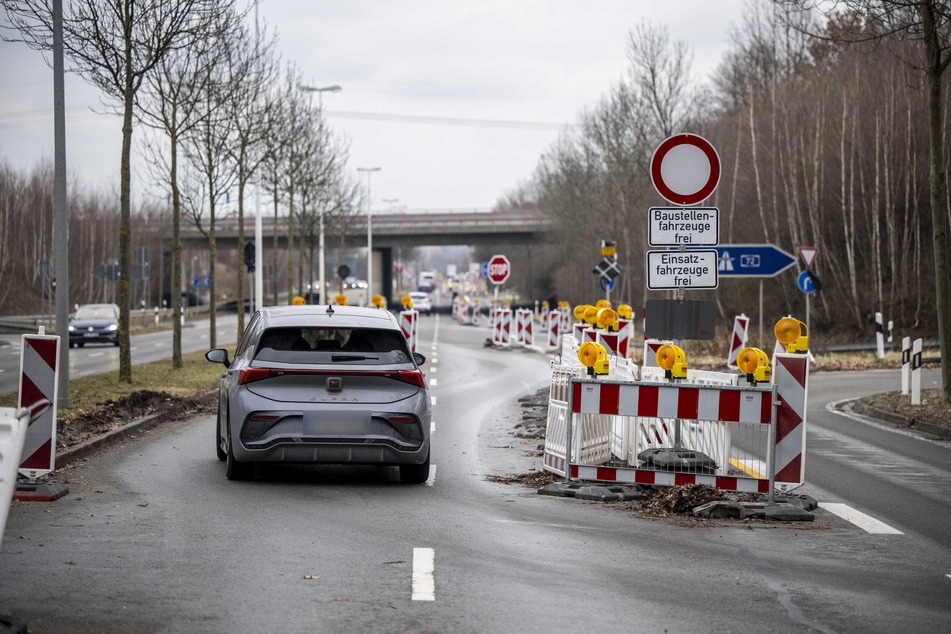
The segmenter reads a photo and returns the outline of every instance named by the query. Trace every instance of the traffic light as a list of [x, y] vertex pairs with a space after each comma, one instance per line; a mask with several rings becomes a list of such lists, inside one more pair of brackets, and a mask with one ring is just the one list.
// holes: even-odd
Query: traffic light
[[248, 272], [255, 272], [255, 243], [249, 239], [244, 246], [244, 261]]

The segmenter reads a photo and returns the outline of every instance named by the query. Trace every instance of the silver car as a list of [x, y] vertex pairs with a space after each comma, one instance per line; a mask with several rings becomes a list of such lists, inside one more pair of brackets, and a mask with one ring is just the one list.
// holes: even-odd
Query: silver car
[[309, 305], [262, 308], [254, 314], [231, 361], [226, 349], [212, 349], [205, 355], [208, 360], [227, 366], [220, 379], [216, 442], [217, 457], [226, 462], [227, 478], [241, 481], [253, 477], [255, 463], [304, 463], [398, 465], [403, 482], [422, 483], [428, 479], [430, 467], [431, 396], [420, 368], [426, 360], [421, 353], [411, 353], [396, 318], [386, 310], [345, 306]]

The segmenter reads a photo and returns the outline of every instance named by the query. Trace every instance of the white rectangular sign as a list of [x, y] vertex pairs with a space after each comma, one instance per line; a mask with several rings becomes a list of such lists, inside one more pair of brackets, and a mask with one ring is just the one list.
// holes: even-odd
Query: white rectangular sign
[[648, 286], [649, 290], [672, 290], [682, 288], [686, 290], [713, 289], [718, 288], [718, 256], [716, 250], [691, 250], [682, 252], [676, 251], [649, 251], [647, 255]]
[[715, 207], [681, 208], [651, 207], [649, 211], [649, 246], [716, 246], [719, 242], [719, 210]]

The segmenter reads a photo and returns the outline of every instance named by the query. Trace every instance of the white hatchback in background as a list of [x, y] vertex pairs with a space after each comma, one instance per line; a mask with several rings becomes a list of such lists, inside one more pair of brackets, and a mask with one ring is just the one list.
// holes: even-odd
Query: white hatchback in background
[[421, 313], [424, 313], [431, 316], [433, 308], [431, 300], [428, 293], [415, 291], [408, 294], [412, 302], [413, 309]]
[[216, 441], [217, 457], [227, 463], [226, 476], [233, 480], [251, 479], [256, 463], [398, 465], [403, 482], [420, 483], [427, 481], [430, 469], [431, 396], [420, 369], [426, 357], [410, 352], [397, 320], [388, 310], [349, 306], [306, 305], [263, 308], [254, 314], [231, 361], [226, 350], [218, 348], [205, 353], [207, 360], [225, 365], [220, 381]]

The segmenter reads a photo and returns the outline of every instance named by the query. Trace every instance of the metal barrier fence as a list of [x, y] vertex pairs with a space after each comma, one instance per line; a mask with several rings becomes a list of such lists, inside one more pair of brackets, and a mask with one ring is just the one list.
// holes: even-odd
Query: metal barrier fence
[[738, 374], [690, 370], [685, 382], [666, 381], [662, 368], [641, 367], [639, 382], [637, 367], [625, 360], [611, 357], [611, 373], [602, 380], [585, 379], [585, 369], [576, 361], [578, 341], [572, 334], [563, 336], [562, 364], [553, 367], [543, 468], [562, 476], [581, 479], [663, 485], [699, 483], [727, 490], [772, 493], [771, 481], [784, 490], [802, 484], [804, 478], [802, 460], [805, 448], [805, 416], [807, 360], [803, 355], [776, 355], [773, 376], [778, 378], [777, 385], [766, 387], [738, 387]]

